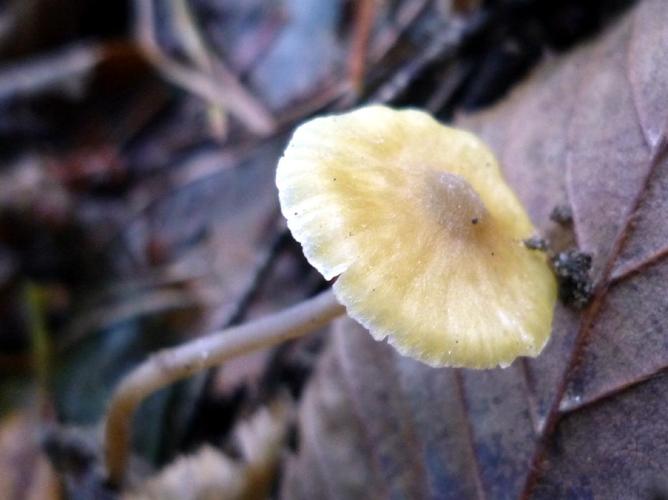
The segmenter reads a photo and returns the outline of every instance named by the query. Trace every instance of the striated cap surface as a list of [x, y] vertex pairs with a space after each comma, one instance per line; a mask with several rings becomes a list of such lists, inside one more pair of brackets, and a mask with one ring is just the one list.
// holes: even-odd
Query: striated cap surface
[[535, 233], [528, 215], [503, 178], [493, 154], [479, 139], [467, 132], [441, 125], [424, 112], [371, 106], [340, 115], [316, 118], [298, 127], [278, 165], [276, 179], [282, 211], [294, 238], [302, 244], [306, 258], [327, 280], [339, 276], [333, 287], [336, 295], [349, 314], [379, 340], [386, 339], [400, 352], [434, 366], [484, 368], [509, 365], [517, 356], [539, 354], [549, 337], [557, 285], [543, 253], [525, 248], [522, 241]]

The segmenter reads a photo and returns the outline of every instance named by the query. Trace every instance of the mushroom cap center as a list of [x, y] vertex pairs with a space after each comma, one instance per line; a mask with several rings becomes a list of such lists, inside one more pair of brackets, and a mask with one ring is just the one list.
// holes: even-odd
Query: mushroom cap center
[[432, 214], [438, 223], [447, 230], [451, 236], [464, 237], [471, 235], [476, 227], [482, 225], [488, 216], [488, 212], [481, 198], [469, 183], [463, 177], [443, 171], [429, 170], [425, 177], [424, 198], [428, 212]]

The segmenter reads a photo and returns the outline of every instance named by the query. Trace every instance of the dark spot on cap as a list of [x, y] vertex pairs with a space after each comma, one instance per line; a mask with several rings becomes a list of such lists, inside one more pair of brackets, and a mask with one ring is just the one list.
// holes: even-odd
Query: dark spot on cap
[[471, 223], [475, 225], [476, 224], [480, 221], [479, 220], [477, 217], [475, 217], [471, 219]]

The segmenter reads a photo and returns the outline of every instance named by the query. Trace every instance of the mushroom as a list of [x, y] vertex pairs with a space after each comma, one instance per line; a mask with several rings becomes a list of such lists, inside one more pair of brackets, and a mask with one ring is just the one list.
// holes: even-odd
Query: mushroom
[[377, 340], [387, 339], [399, 352], [434, 366], [485, 368], [508, 365], [519, 355], [537, 356], [548, 340], [557, 286], [544, 254], [522, 243], [535, 232], [528, 215], [502, 177], [498, 164], [489, 149], [471, 133], [443, 126], [423, 112], [371, 106], [340, 115], [313, 119], [297, 129], [277, 167], [277, 183], [282, 211], [295, 238], [302, 244], [306, 258], [327, 279], [338, 277], [332, 289], [295, 306], [253, 322], [223, 330], [153, 355], [125, 376], [111, 398], [105, 421], [105, 457], [109, 484], [117, 486], [123, 482], [128, 455], [132, 417], [143, 399], [166, 385], [250, 351], [265, 348], [313, 331], [345, 312], [366, 327]]
[[529, 249], [522, 243], [536, 232], [525, 210], [504, 180], [493, 153], [471, 133], [441, 125], [428, 114], [415, 110], [395, 110], [382, 106], [370, 106], [341, 115], [316, 118], [298, 128], [279, 163], [276, 178], [282, 210], [293, 236], [302, 244], [305, 257], [327, 280], [339, 276], [332, 288], [349, 315], [364, 326], [377, 340], [386, 339], [401, 353], [434, 366], [453, 366], [480, 368], [509, 365], [517, 356], [540, 354], [549, 336], [556, 297], [556, 281], [543, 253]]

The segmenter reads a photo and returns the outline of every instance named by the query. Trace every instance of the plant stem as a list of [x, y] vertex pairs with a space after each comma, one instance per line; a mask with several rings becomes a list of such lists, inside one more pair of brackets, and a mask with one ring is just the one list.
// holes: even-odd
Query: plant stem
[[315, 297], [282, 311], [255, 321], [214, 333], [173, 348], [163, 350], [151, 356], [123, 379], [112, 397], [106, 418], [105, 433], [105, 457], [109, 483], [114, 487], [122, 484], [128, 459], [132, 421], [136, 409], [145, 398], [157, 390], [200, 371], [221, 364], [231, 358], [262, 348], [271, 347], [284, 341], [302, 336], [323, 326], [345, 312], [345, 308], [338, 303], [332, 291], [328, 290]]

